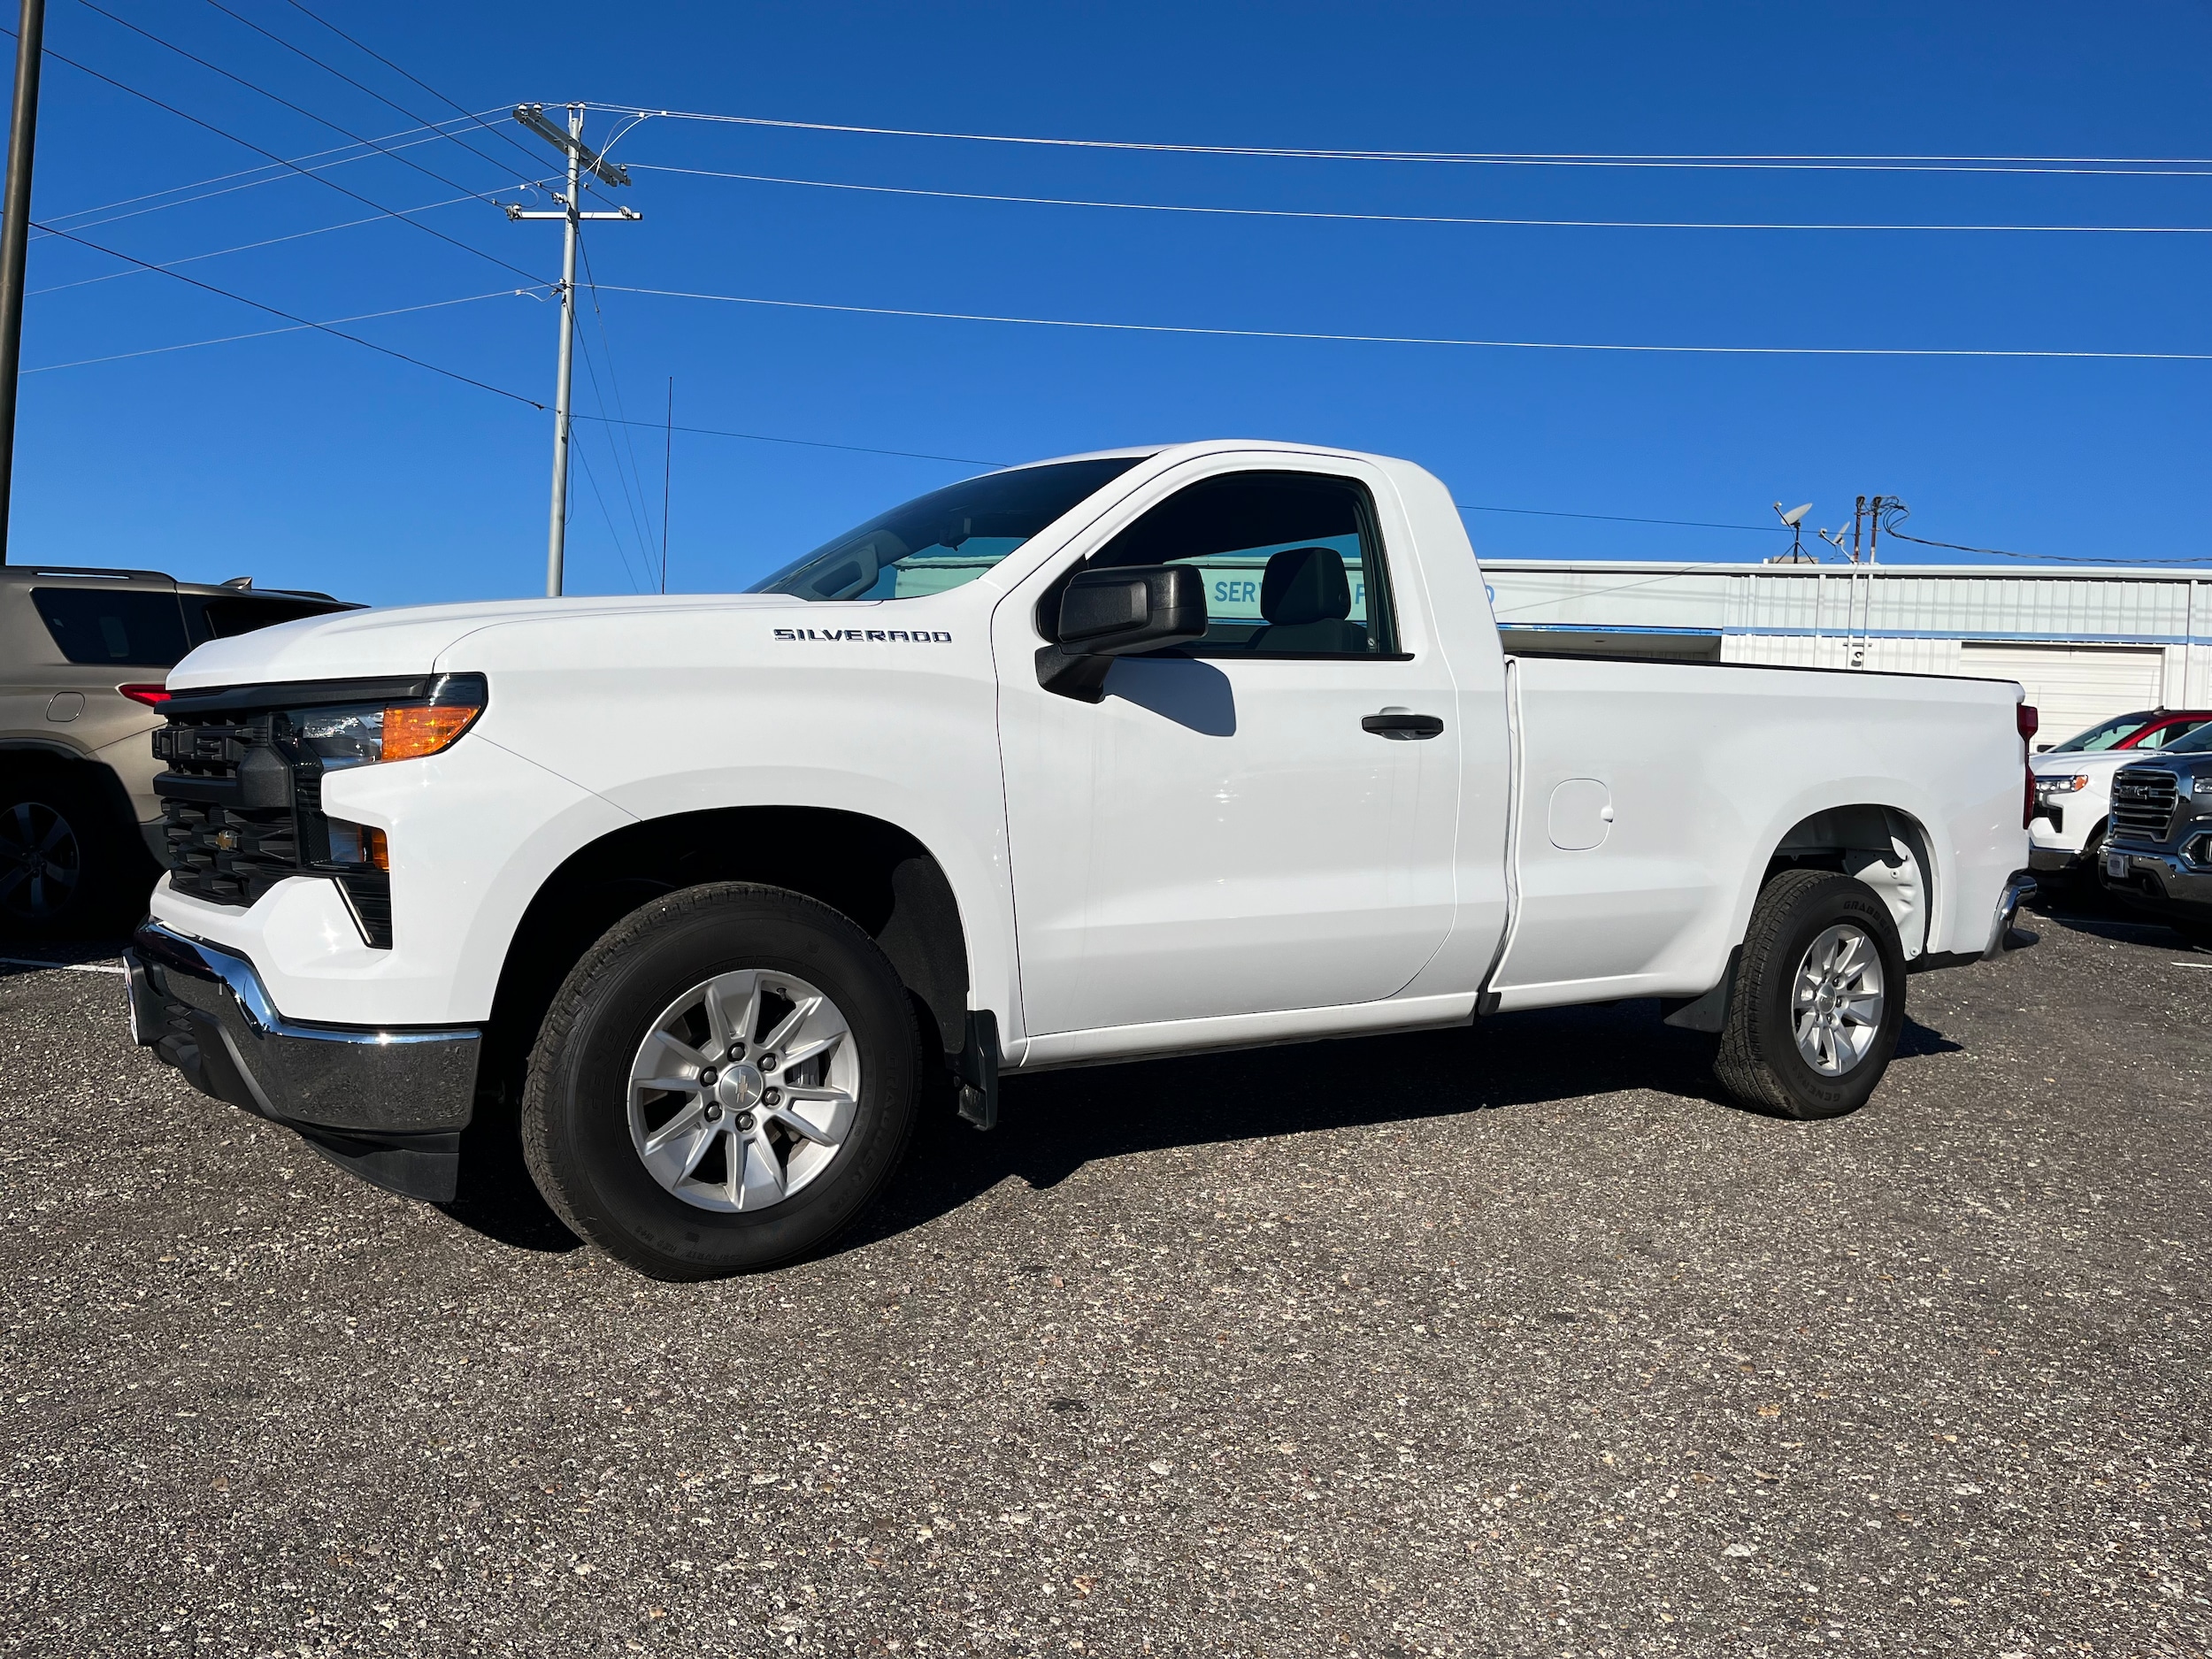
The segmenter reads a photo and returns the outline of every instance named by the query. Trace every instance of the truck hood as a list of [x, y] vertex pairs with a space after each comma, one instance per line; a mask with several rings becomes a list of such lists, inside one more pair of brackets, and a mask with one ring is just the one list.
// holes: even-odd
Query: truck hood
[[517, 600], [352, 611], [287, 623], [203, 645], [188, 655], [167, 676], [168, 686], [177, 689], [259, 683], [426, 674], [438, 669], [441, 657], [480, 629], [521, 621], [562, 621], [585, 628], [613, 617], [724, 611], [806, 608], [807, 602], [781, 595], [683, 595]]

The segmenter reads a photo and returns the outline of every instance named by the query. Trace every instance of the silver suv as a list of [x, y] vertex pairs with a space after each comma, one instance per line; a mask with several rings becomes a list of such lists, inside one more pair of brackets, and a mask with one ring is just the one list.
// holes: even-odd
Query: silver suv
[[321, 593], [257, 591], [246, 577], [213, 586], [180, 582], [154, 571], [0, 565], [0, 938], [50, 938], [123, 926], [136, 918], [165, 859], [162, 810], [151, 786], [157, 770], [147, 734], [163, 724], [165, 673], [192, 648], [207, 641], [350, 606]]

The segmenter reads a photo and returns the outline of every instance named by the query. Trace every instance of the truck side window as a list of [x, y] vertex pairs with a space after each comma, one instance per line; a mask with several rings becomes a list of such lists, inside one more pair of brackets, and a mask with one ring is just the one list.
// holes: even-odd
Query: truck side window
[[1204, 637], [1180, 649], [1180, 654], [1196, 657], [1394, 657], [1398, 648], [1373, 504], [1365, 488], [1355, 480], [1300, 472], [1255, 472], [1225, 475], [1192, 485], [1145, 513], [1092, 557], [1090, 568], [1187, 563], [1203, 572], [1210, 626]]

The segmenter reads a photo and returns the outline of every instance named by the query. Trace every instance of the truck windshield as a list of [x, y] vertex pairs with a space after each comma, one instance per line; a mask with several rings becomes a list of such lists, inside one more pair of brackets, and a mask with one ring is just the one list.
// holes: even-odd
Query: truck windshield
[[2198, 726], [2185, 736], [2165, 746], [2162, 752], [2166, 755], [2204, 753], [2212, 750], [2212, 722], [2207, 722]]
[[2153, 720], [2154, 713], [2139, 712], [2113, 718], [2054, 747], [2052, 753], [2091, 752], [2108, 749], [2124, 742]]
[[1117, 457], [1050, 464], [987, 474], [919, 496], [843, 534], [756, 585], [749, 592], [793, 595], [810, 601], [898, 599], [941, 592], [973, 580], [1091, 494], [1147, 457]]

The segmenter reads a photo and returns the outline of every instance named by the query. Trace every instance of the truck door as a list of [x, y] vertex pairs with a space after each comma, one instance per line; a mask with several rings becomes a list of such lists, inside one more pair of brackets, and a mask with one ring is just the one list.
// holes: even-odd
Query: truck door
[[[1094, 534], [1020, 585], [995, 611], [994, 631], [1025, 1025], [1034, 1034], [1375, 1001], [1405, 987], [1443, 941], [1452, 925], [1459, 749], [1451, 680], [1415, 602], [1418, 583], [1393, 578], [1391, 548], [1410, 546], [1388, 483], [1348, 460], [1271, 454], [1263, 472], [1248, 457], [1214, 457], [1167, 476], [1103, 520]], [[1193, 564], [1203, 572], [1210, 626], [1204, 640], [1157, 655], [1118, 659], [1095, 704], [1044, 691], [1031, 667], [1065, 577], [1077, 567]]]

